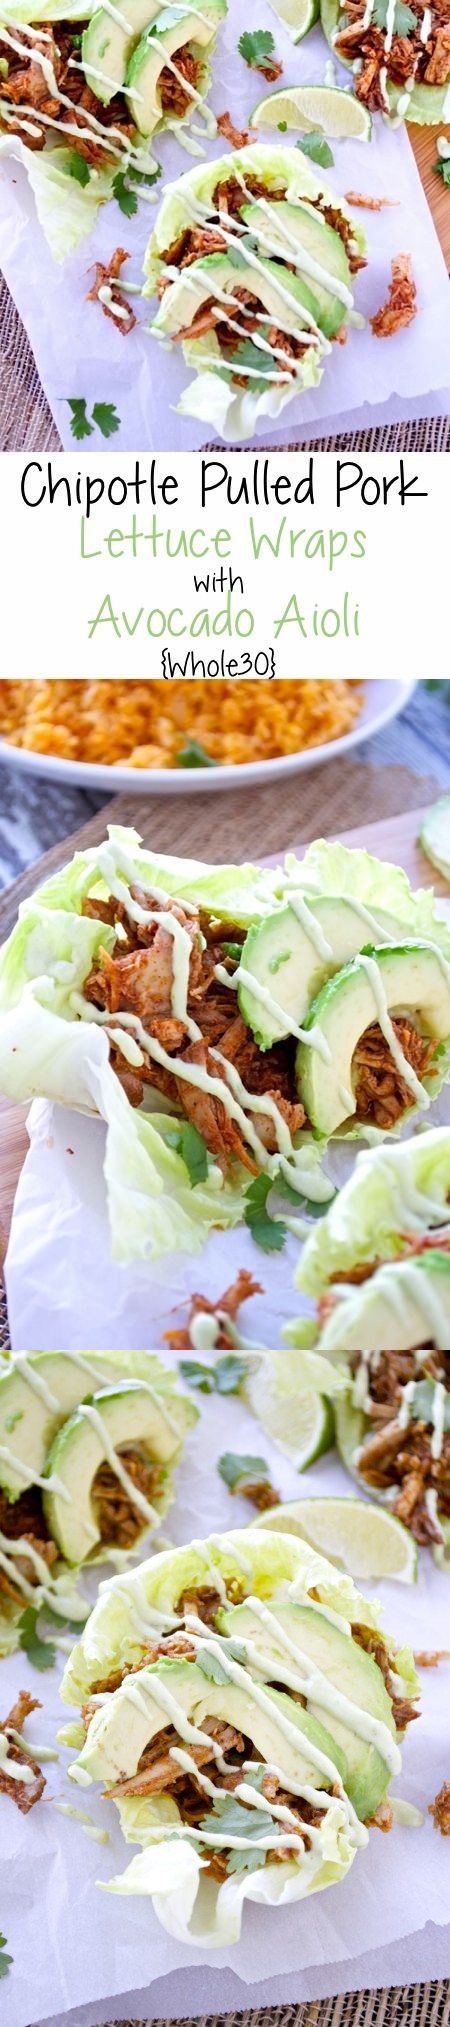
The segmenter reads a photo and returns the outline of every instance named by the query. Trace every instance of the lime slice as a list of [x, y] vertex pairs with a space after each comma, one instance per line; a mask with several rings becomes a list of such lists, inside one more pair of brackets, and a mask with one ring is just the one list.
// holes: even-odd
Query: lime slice
[[372, 132], [372, 120], [367, 108], [348, 91], [331, 86], [293, 85], [268, 94], [255, 105], [247, 123], [251, 129], [284, 127], [301, 132], [317, 130], [330, 138], [347, 138], [369, 140]]
[[450, 882], [450, 795], [441, 798], [425, 815], [419, 835], [419, 841], [423, 851], [433, 866]]
[[295, 43], [301, 41], [318, 19], [319, 13], [319, 0], [270, 0], [272, 10], [280, 21], [286, 28]]
[[247, 1378], [242, 1390], [248, 1406], [277, 1446], [299, 1471], [303, 1471], [333, 1444], [334, 1437], [334, 1419], [331, 1403], [315, 1390], [308, 1389], [292, 1394], [280, 1393], [277, 1383], [276, 1368], [271, 1358], [262, 1360]]
[[321, 1497], [304, 1499], [280, 1505], [259, 1516], [255, 1524], [297, 1534], [308, 1541], [315, 1550], [323, 1554], [338, 1567], [358, 1579], [374, 1579], [389, 1578], [411, 1583], [417, 1579], [418, 1551], [413, 1538], [401, 1522], [385, 1509], [354, 1498]]

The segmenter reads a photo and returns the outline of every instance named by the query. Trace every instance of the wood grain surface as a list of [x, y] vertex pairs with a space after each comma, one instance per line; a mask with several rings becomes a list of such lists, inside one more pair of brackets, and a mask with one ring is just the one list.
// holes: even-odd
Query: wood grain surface
[[434, 165], [437, 161], [436, 142], [439, 134], [450, 140], [450, 125], [433, 129], [410, 126], [409, 133], [416, 161], [445, 259], [447, 268], [450, 272], [450, 191], [443, 182], [442, 178], [434, 172]]
[[[113, 820], [125, 824], [132, 821], [148, 842], [154, 825], [154, 807], [147, 801], [121, 797], [115, 799], [70, 839], [53, 847], [41, 860], [18, 879], [7, 891], [0, 904], [0, 941], [8, 933], [16, 916], [19, 901], [35, 889], [36, 885], [70, 857], [73, 849], [84, 849], [104, 836], [106, 823]], [[391, 817], [340, 833], [340, 841], [351, 846], [363, 846], [368, 850], [403, 867], [414, 885], [433, 885], [436, 891], [448, 895], [448, 887], [438, 874], [434, 876], [417, 843], [417, 837], [422, 811], [414, 809], [403, 815]], [[0, 1095], [0, 1259], [4, 1257], [16, 1187], [27, 1148], [26, 1119], [27, 1107], [14, 1105]]]

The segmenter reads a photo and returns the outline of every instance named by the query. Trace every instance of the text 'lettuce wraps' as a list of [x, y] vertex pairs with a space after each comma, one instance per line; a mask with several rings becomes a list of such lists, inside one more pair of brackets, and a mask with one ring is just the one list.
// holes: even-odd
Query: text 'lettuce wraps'
[[204, 102], [210, 79], [209, 63], [219, 26], [226, 12], [226, 0], [173, 0], [164, 8], [155, 0], [124, 0], [124, 7], [83, 5], [81, 0], [54, 0], [43, 14], [38, 0], [12, 0], [6, 9], [0, 5], [0, 152], [16, 156], [26, 168], [35, 198], [39, 219], [56, 259], [64, 258], [94, 225], [98, 206], [114, 193], [114, 180], [128, 175], [130, 188], [153, 183], [161, 171], [151, 152], [151, 142], [164, 128], [184, 123], [200, 111], [208, 132], [216, 132], [216, 122]]
[[344, 200], [315, 176], [300, 151], [256, 144], [187, 173], [166, 189], [146, 258], [146, 294], [161, 297], [152, 328], [154, 338], [166, 344], [181, 344], [187, 365], [197, 373], [181, 397], [178, 411], [211, 423], [229, 442], [253, 436], [258, 418], [276, 416], [295, 395], [319, 383], [334, 340], [341, 339], [353, 317], [352, 277], [364, 263], [365, 238], [354, 224]]
[[133, 831], [111, 827], [107, 841], [76, 857], [21, 907], [17, 924], [0, 957], [0, 1088], [16, 1101], [42, 1095], [101, 1115], [107, 1126], [105, 1169], [114, 1252], [118, 1260], [200, 1249], [211, 1229], [236, 1225], [245, 1217], [248, 1190], [261, 1174], [294, 1204], [329, 1201], [334, 1188], [321, 1167], [324, 1147], [335, 1133], [394, 1132], [413, 1111], [426, 1112], [448, 1073], [450, 1060], [450, 938], [435, 911], [432, 893], [414, 895], [404, 875], [363, 855], [320, 845], [272, 872], [248, 866], [210, 866], [152, 855]]
[[402, 0], [368, 0], [364, 8], [355, 0], [320, 0], [322, 24], [330, 44], [342, 63], [350, 67], [353, 73], [353, 90], [361, 102], [372, 112], [377, 110], [397, 123], [403, 119], [426, 125], [436, 125], [450, 117], [450, 17], [447, 0], [413, 0], [405, 5]]
[[[431, 1544], [442, 1562], [450, 1537], [450, 1131], [441, 1128], [398, 1147], [386, 1147], [358, 1157], [355, 1172], [308, 1243], [296, 1278], [303, 1291], [319, 1295], [317, 1346], [321, 1352], [346, 1354], [350, 1372], [348, 1390], [337, 1394], [334, 1404], [337, 1440], [346, 1464], [373, 1496], [385, 1499], [421, 1545]], [[287, 1333], [295, 1345], [297, 1331], [294, 1323]], [[303, 1324], [297, 1333], [302, 1343]]]
[[12, 1650], [19, 1643], [21, 1614], [28, 1608], [49, 1610], [58, 1617], [83, 1620], [88, 1607], [77, 1591], [74, 1571], [113, 1555], [126, 1560], [150, 1530], [157, 1530], [173, 1496], [173, 1475], [187, 1434], [197, 1419], [197, 1410], [177, 1389], [174, 1377], [151, 1353], [97, 1353], [94, 1358], [75, 1353], [39, 1352], [2, 1360], [0, 1374], [0, 1654]]
[[123, 1874], [109, 1882], [109, 1891], [149, 1895], [161, 1923], [176, 1937], [207, 1949], [238, 1940], [245, 1898], [270, 1906], [282, 1906], [341, 1880], [368, 1839], [367, 1823], [390, 1827], [389, 1782], [402, 1766], [398, 1741], [416, 1712], [417, 1679], [409, 1649], [395, 1654], [393, 1643], [379, 1632], [377, 1610], [358, 1594], [352, 1582], [294, 1537], [248, 1530], [211, 1538], [159, 1556], [131, 1576], [107, 1583], [64, 1674], [63, 1697], [83, 1706], [83, 1724], [69, 1727], [65, 1739], [81, 1746], [70, 1775], [84, 1787], [95, 1780], [118, 1804], [124, 1838], [141, 1847]]

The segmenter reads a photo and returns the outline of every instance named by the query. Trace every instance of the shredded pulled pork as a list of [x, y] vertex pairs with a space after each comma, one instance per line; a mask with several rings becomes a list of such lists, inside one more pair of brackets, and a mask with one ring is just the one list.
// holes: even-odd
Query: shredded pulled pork
[[389, 337], [401, 329], [409, 326], [417, 314], [417, 292], [412, 270], [410, 255], [400, 254], [391, 261], [391, 276], [387, 300], [370, 319], [373, 334], [379, 338]]
[[[38, 1552], [50, 1569], [57, 1558], [57, 1547], [49, 1537], [43, 1513], [39, 1488], [30, 1487], [14, 1502], [9, 1501], [0, 1489], [0, 1532], [11, 1541], [22, 1539]], [[4, 1569], [0, 1569], [0, 1595], [23, 1607], [23, 1593]], [[14, 1567], [33, 1585], [38, 1581], [33, 1561], [24, 1553], [14, 1559]]]
[[232, 117], [229, 111], [225, 110], [223, 113], [217, 116], [217, 124], [218, 130], [230, 143], [233, 148], [240, 149], [248, 145], [251, 139], [250, 133], [246, 130], [239, 130], [233, 122]]
[[118, 247], [114, 252], [107, 265], [99, 261], [95, 262], [95, 280], [87, 295], [87, 301], [99, 301], [104, 315], [112, 320], [123, 335], [127, 335], [136, 325], [137, 320], [130, 304], [124, 301], [123, 292], [118, 285], [123, 265], [130, 257], [124, 248]]
[[[97, 1471], [92, 1490], [92, 1496], [102, 1541], [112, 1543], [124, 1549], [131, 1549], [146, 1524], [144, 1514], [134, 1504], [110, 1464], [105, 1460]], [[162, 1467], [141, 1455], [138, 1449], [123, 1446], [118, 1453], [129, 1477], [140, 1492], [152, 1505], [161, 1489]]]
[[[391, 1704], [396, 1730], [402, 1734], [409, 1723], [415, 1720], [420, 1714], [414, 1703], [406, 1698], [398, 1698], [395, 1692], [392, 1679], [392, 1672], [395, 1668], [395, 1655], [390, 1655], [379, 1633], [365, 1625], [352, 1625], [353, 1637], [359, 1646], [374, 1659], [382, 1675]], [[380, 1825], [379, 1827], [390, 1827], [390, 1825]]]
[[[357, 1101], [357, 1117], [384, 1129], [392, 1127], [413, 1102], [410, 1090], [397, 1067], [388, 1044], [378, 1024], [374, 1023], [363, 1034], [354, 1053], [352, 1069], [354, 1091]], [[407, 1061], [421, 1081], [431, 1071], [437, 1043], [424, 1038], [406, 1016], [397, 1016], [393, 1021], [394, 1030]]]
[[[17, 119], [2, 122], [9, 132], [19, 133], [25, 145], [35, 150], [42, 150], [52, 129], [45, 124], [49, 118], [63, 139], [66, 127], [70, 129], [67, 139], [69, 146], [93, 168], [103, 168], [117, 161], [117, 152], [123, 142], [125, 156], [135, 133], [124, 94], [116, 93], [108, 105], [103, 105], [87, 83], [83, 70], [72, 66], [80, 61], [80, 38], [86, 23], [78, 20], [75, 25], [57, 21], [42, 23], [42, 42], [32, 44], [18, 26], [15, 30], [15, 40], [23, 43], [23, 53], [19, 54], [0, 38], [0, 56], [8, 65], [6, 77], [0, 79], [0, 129], [2, 100], [17, 108]], [[90, 126], [86, 115], [93, 117], [106, 132], [114, 128], [114, 144], [109, 157], [108, 150], [97, 140], [95, 128]], [[38, 51], [51, 61], [59, 96], [52, 95], [40, 64], [35, 60]], [[32, 121], [32, 130], [22, 123], [21, 112]], [[70, 108], [63, 103], [60, 93], [70, 100]], [[81, 131], [73, 133], [73, 126]]]
[[196, 1316], [200, 1313], [219, 1318], [219, 1328], [215, 1350], [233, 1350], [234, 1340], [227, 1328], [227, 1319], [233, 1322], [243, 1304], [254, 1296], [264, 1292], [261, 1285], [256, 1282], [248, 1270], [241, 1269], [232, 1284], [215, 1303], [200, 1294], [194, 1294], [191, 1299], [188, 1321], [184, 1329], [174, 1330], [164, 1333], [164, 1341], [172, 1350], [181, 1351], [192, 1349], [191, 1326]]
[[31, 1698], [27, 1691], [20, 1691], [16, 1702], [6, 1719], [0, 1722], [0, 1731], [7, 1739], [8, 1758], [18, 1765], [32, 1770], [33, 1780], [18, 1778], [9, 1774], [0, 1760], [0, 1792], [10, 1796], [22, 1814], [28, 1814], [32, 1807], [40, 1800], [46, 1784], [44, 1776], [38, 1763], [31, 1758], [29, 1753], [11, 1736], [12, 1732], [21, 1733], [26, 1719], [31, 1712], [42, 1707], [39, 1700]]
[[[144, 1055], [139, 1071], [131, 1070], [113, 1041], [112, 1063], [132, 1104], [142, 1103], [146, 1081], [156, 1088], [198, 1128], [209, 1150], [225, 1168], [235, 1158], [254, 1174], [259, 1165], [250, 1153], [239, 1127], [218, 1094], [204, 1089], [176, 1071], [182, 1064], [206, 1071], [217, 1083], [226, 1083], [226, 1066], [210, 1053], [213, 1047], [235, 1067], [250, 1093], [273, 1098], [293, 1135], [305, 1124], [305, 1111], [298, 1099], [295, 1080], [295, 1043], [286, 1042], [261, 1053], [249, 1029], [235, 1012], [234, 994], [215, 977], [215, 966], [220, 960], [231, 977], [236, 964], [224, 948], [232, 936], [230, 925], [222, 940], [208, 941], [203, 949], [203, 922], [196, 914], [187, 915], [177, 901], [165, 903], [189, 935], [191, 946], [187, 1011], [201, 1031], [201, 1040], [191, 1042], [185, 1022], [174, 1017], [171, 1005], [173, 977], [173, 936], [159, 923], [144, 925], [128, 922], [121, 904], [111, 904], [109, 920], [118, 931], [113, 954], [102, 948], [84, 987], [85, 998], [112, 1016], [112, 1027], [124, 1010], [137, 1015], [152, 1038], [174, 1059], [173, 1071]], [[253, 1126], [269, 1152], [276, 1151], [276, 1125], [268, 1113], [252, 1113]], [[158, 907], [150, 895], [133, 886], [130, 893], [148, 913]], [[87, 905], [89, 914], [95, 916], [97, 904], [92, 898]], [[106, 919], [103, 902], [99, 919]]]
[[381, 210], [386, 207], [391, 207], [398, 201], [382, 197], [376, 197], [353, 191], [345, 193], [346, 202], [355, 208], [361, 208], [376, 212]]
[[[434, 1354], [431, 1345], [418, 1369], [415, 1352], [384, 1352], [373, 1370], [369, 1372], [369, 1412], [374, 1434], [368, 1434], [360, 1452], [358, 1468], [368, 1485], [381, 1491], [397, 1489], [391, 1509], [409, 1528], [420, 1546], [442, 1541], [442, 1529], [430, 1510], [427, 1494], [432, 1490], [437, 1496], [437, 1508], [440, 1515], [450, 1518], [450, 1435], [444, 1435], [441, 1453], [436, 1459], [432, 1453], [432, 1427], [411, 1416], [405, 1429], [400, 1426], [399, 1417], [404, 1388], [410, 1380], [422, 1378], [441, 1379], [450, 1391], [450, 1354]], [[357, 1369], [357, 1360], [352, 1362], [352, 1371]]]
[[335, 45], [337, 54], [353, 64], [358, 61], [362, 67], [354, 72], [353, 88], [358, 98], [372, 111], [386, 112], [385, 84], [403, 90], [413, 76], [418, 85], [444, 85], [450, 75], [450, 26], [447, 0], [433, 0], [428, 36], [423, 43], [421, 36], [424, 16], [423, 0], [411, 0], [414, 21], [405, 36], [394, 33], [390, 49], [386, 49], [386, 27], [378, 27], [373, 17], [365, 26], [363, 0], [344, 0]]
[[429, 1812], [433, 1819], [434, 1827], [444, 1836], [450, 1836], [450, 1781], [444, 1781], [433, 1803], [429, 1804]]
[[[159, 94], [162, 113], [182, 119], [193, 106], [192, 89], [197, 93], [201, 88], [203, 68], [200, 60], [189, 47], [185, 45], [172, 56], [172, 62], [178, 74], [177, 77], [171, 67], [165, 66], [161, 73], [159, 81]], [[192, 90], [183, 89], [183, 79]]]

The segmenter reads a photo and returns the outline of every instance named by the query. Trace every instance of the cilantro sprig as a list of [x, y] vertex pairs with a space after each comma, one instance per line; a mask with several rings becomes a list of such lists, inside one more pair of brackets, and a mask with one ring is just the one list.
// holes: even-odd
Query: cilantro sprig
[[324, 135], [318, 130], [314, 129], [297, 140], [296, 145], [307, 157], [323, 168], [334, 166], [334, 156]]
[[433, 164], [434, 173], [440, 176], [445, 186], [450, 190], [450, 157], [448, 158], [440, 159]]
[[86, 187], [90, 180], [90, 168], [86, 160], [73, 149], [69, 154], [66, 161], [62, 165], [64, 173], [75, 181], [82, 187]]
[[6, 1937], [0, 1932], [0, 1979], [8, 1974], [9, 1969], [13, 1962], [12, 1956], [6, 1953], [5, 1944], [6, 1946]]
[[280, 1175], [274, 1178], [261, 1173], [246, 1190], [244, 1220], [256, 1245], [265, 1252], [281, 1251], [285, 1245], [288, 1228], [282, 1217], [272, 1215], [268, 1207], [268, 1202], [272, 1189], [275, 1194], [293, 1205], [299, 1215], [304, 1214], [313, 1221], [325, 1216], [330, 1203], [318, 1202], [299, 1195], [284, 1176]]
[[51, 1669], [55, 1664], [57, 1651], [54, 1642], [41, 1634], [38, 1629], [38, 1623], [40, 1615], [39, 1610], [29, 1605], [21, 1615], [19, 1622], [19, 1644], [22, 1650], [26, 1652], [30, 1664], [41, 1672]]
[[218, 1461], [217, 1467], [219, 1474], [231, 1493], [239, 1491], [251, 1493], [255, 1487], [267, 1486], [269, 1489], [271, 1484], [269, 1469], [266, 1461], [262, 1456], [236, 1453], [229, 1451], [222, 1454]]
[[196, 1127], [189, 1121], [183, 1126], [169, 1131], [165, 1136], [167, 1143], [180, 1153], [188, 1171], [191, 1184], [193, 1188], [207, 1179], [208, 1169], [208, 1156], [206, 1142]]
[[186, 1384], [207, 1394], [215, 1392], [220, 1395], [238, 1393], [243, 1380], [250, 1370], [250, 1363], [238, 1354], [230, 1353], [218, 1359], [214, 1365], [206, 1366], [195, 1360], [179, 1360], [180, 1373]]
[[249, 68], [259, 70], [268, 81], [272, 80], [281, 73], [282, 65], [278, 63], [275, 54], [275, 44], [271, 30], [257, 29], [253, 31], [243, 31], [238, 43], [238, 51]]
[[176, 754], [176, 765], [183, 768], [213, 768], [218, 764], [207, 752], [203, 745], [190, 735]]
[[116, 173], [112, 185], [112, 193], [117, 202], [122, 213], [129, 218], [137, 213], [138, 205], [138, 197], [136, 189], [131, 186], [152, 185], [157, 181], [162, 173], [159, 164], [152, 173], [144, 173], [129, 166], [124, 170], [119, 169]]
[[[418, 24], [416, 15], [412, 8], [401, 0], [396, 0], [393, 27], [393, 35], [405, 38], [416, 31]], [[372, 23], [381, 29], [386, 29], [387, 23], [389, 0], [376, 0], [372, 16]]]
[[256, 1808], [246, 1806], [230, 1793], [216, 1795], [212, 1810], [200, 1821], [199, 1830], [207, 1834], [220, 1830], [223, 1835], [225, 1847], [228, 1837], [238, 1836], [248, 1841], [248, 1848], [230, 1848], [227, 1863], [227, 1871], [238, 1876], [246, 1872], [252, 1872], [265, 1862], [265, 1853], [257, 1848], [260, 1840], [272, 1833], [273, 1827], [267, 1812]]
[[67, 398], [67, 402], [70, 412], [70, 426], [71, 432], [76, 441], [81, 441], [92, 434], [95, 426], [99, 429], [102, 435], [107, 439], [118, 431], [122, 424], [114, 403], [96, 402], [92, 408], [90, 421], [87, 412], [87, 403], [84, 397]]

